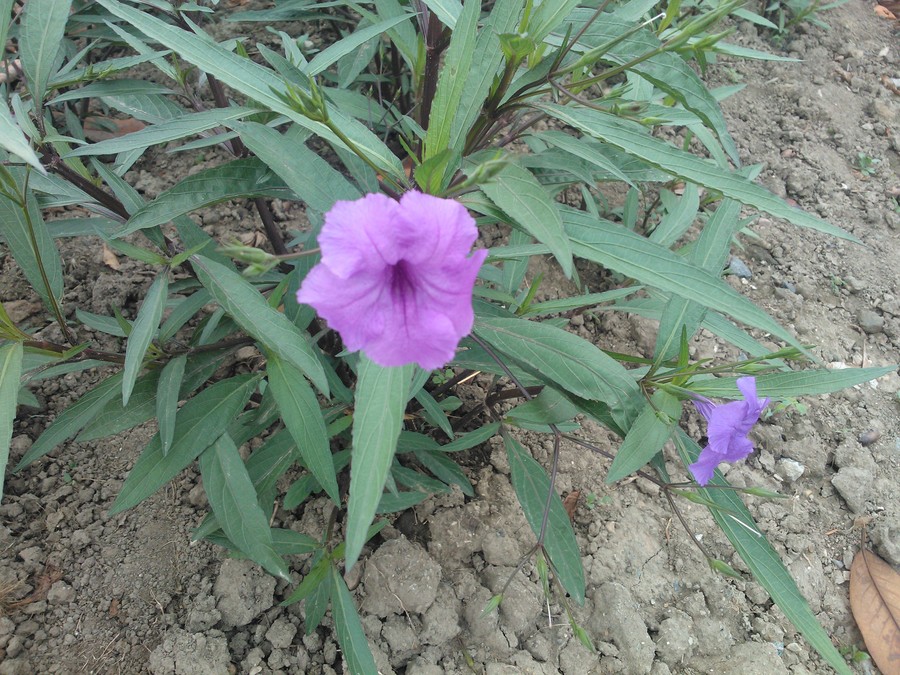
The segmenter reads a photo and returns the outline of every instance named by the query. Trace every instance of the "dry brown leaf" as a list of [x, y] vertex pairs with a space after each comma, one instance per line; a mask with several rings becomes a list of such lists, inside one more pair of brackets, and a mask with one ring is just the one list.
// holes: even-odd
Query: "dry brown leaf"
[[104, 243], [102, 245], [102, 259], [104, 264], [114, 270], [120, 270], [121, 264], [114, 252]]
[[892, 12], [885, 7], [881, 5], [875, 5], [875, 13], [880, 17], [892, 20], [896, 20], [897, 18]]
[[84, 133], [86, 138], [94, 142], [96, 142], [122, 136], [143, 129], [146, 125], [142, 122], [134, 118], [120, 119], [101, 116], [92, 116], [85, 118]]
[[574, 521], [575, 513], [581, 492], [578, 490], [572, 490], [563, 500], [563, 506], [571, 521]]
[[865, 641], [866, 649], [884, 675], [900, 675], [900, 575], [887, 563], [868, 549], [861, 549], [855, 557], [851, 567], [850, 586], [850, 602], [853, 615]]

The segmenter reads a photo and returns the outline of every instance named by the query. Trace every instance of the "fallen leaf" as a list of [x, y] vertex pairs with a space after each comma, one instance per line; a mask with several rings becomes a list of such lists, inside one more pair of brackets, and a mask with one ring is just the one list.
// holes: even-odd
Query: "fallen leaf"
[[879, 4], [875, 6], [875, 13], [879, 16], [891, 20], [896, 20], [897, 18], [892, 12], [885, 7]]
[[84, 133], [86, 138], [94, 142], [96, 142], [122, 136], [143, 129], [146, 125], [142, 122], [134, 118], [120, 119], [101, 116], [90, 116], [85, 119], [84, 126]]
[[102, 259], [104, 264], [114, 270], [120, 270], [121, 264], [114, 252], [104, 242], [102, 245]]
[[118, 598], [113, 598], [110, 602], [109, 606], [108, 613], [110, 617], [115, 617], [119, 614], [120, 602]]
[[575, 513], [580, 495], [581, 494], [579, 490], [572, 490], [563, 500], [563, 506], [568, 515], [570, 520], [574, 522]]
[[866, 649], [884, 675], [900, 675], [900, 575], [887, 563], [867, 549], [861, 549], [855, 557], [850, 570], [850, 601], [852, 613], [865, 641]]

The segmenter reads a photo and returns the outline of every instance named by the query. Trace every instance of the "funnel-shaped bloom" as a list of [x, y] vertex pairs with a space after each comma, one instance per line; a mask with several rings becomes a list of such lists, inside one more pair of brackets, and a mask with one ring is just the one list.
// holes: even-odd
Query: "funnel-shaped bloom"
[[756, 382], [754, 377], [737, 378], [737, 385], [746, 400], [734, 401], [719, 406], [704, 398], [693, 401], [699, 411], [708, 421], [708, 446], [703, 449], [696, 462], [688, 466], [699, 485], [706, 485], [712, 477], [717, 466], [722, 462], [734, 462], [743, 459], [752, 452], [753, 446], [747, 435], [769, 402], [770, 398], [760, 399], [756, 397]]
[[380, 194], [370, 194], [356, 201], [338, 201], [325, 217], [325, 223], [318, 239], [321, 250], [321, 262], [309, 272], [297, 294], [298, 302], [311, 305], [341, 337], [348, 351], [362, 350], [373, 362], [386, 367], [415, 363], [428, 370], [442, 366], [452, 359], [459, 342], [473, 327], [472, 293], [476, 276], [487, 255], [486, 249], [469, 253], [478, 233], [474, 220], [459, 202], [410, 191], [398, 202]]

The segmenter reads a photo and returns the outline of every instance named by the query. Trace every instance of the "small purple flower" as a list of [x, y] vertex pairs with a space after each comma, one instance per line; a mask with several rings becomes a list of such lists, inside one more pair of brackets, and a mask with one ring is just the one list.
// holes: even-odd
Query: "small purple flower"
[[319, 239], [322, 261], [309, 272], [297, 294], [298, 302], [311, 305], [342, 338], [348, 351], [363, 350], [372, 361], [385, 367], [416, 363], [428, 371], [442, 366], [452, 359], [459, 342], [473, 327], [472, 291], [478, 272], [488, 253], [486, 249], [469, 253], [478, 233], [474, 220], [459, 202], [410, 191], [398, 202], [380, 194], [370, 194], [356, 201], [338, 201], [327, 214]]
[[709, 442], [700, 454], [697, 461], [688, 467], [700, 485], [706, 485], [713, 476], [716, 468], [720, 462], [735, 462], [743, 459], [753, 451], [753, 444], [747, 437], [749, 431], [758, 420], [761, 413], [769, 403], [769, 398], [757, 399], [755, 377], [744, 377], [737, 379], [737, 386], [746, 400], [734, 401], [719, 406], [704, 397], [694, 401], [696, 407], [707, 420], [708, 424], [707, 434]]

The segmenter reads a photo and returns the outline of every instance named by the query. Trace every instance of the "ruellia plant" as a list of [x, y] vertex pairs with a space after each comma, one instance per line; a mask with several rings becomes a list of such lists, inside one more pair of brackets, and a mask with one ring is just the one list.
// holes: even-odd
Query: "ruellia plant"
[[[308, 573], [286, 602], [306, 601], [306, 629], [314, 630], [329, 607], [347, 667], [353, 673], [377, 672], [344, 574], [391, 515], [444, 491], [475, 492], [458, 458], [499, 433], [509, 458], [512, 484], [536, 539], [531, 555], [546, 588], [566, 609], [585, 600], [585, 579], [574, 531], [553, 484], [564, 442], [594, 449], [609, 483], [635, 474], [660, 486], [676, 514], [683, 498], [704, 504], [754, 576], [808, 641], [837, 672], [850, 672], [741, 499], [744, 493], [775, 498], [763, 489], [731, 487], [716, 466], [743, 459], [753, 448], [746, 434], [769, 403], [833, 391], [878, 377], [891, 368], [826, 371], [791, 333], [720, 278], [732, 241], [756, 211], [853, 241], [852, 235], [779, 200], [753, 181], [759, 167], [743, 166], [717, 102], [735, 89], [709, 91], [693, 69], [720, 54], [763, 55], [731, 47], [714, 27], [740, 3], [704, 4], [681, 16], [676, 2], [657, 6], [656, 0], [458, 0], [290, 1], [262, 10], [228, 13], [215, 2], [44, 0], [1, 0], [0, 13], [7, 77], [0, 107], [0, 223], [4, 245], [47, 310], [45, 317], [22, 326], [0, 311], [0, 467], [5, 467], [18, 403], [34, 403], [29, 383], [90, 369], [104, 378], [58, 415], [11, 470], [22, 471], [68, 442], [93, 441], [151, 421], [159, 429], [128, 474], [111, 512], [130, 510], [196, 461], [211, 509], [195, 533], [283, 578], [312, 558]], [[71, 237], [85, 237], [145, 266], [152, 278], [136, 308], [112, 306], [105, 316], [68, 304], [60, 251]], [[566, 330], [574, 317], [597, 312], [636, 314], [659, 322], [653, 354], [618, 354]], [[149, 202], [135, 188], [130, 171], [149, 148], [223, 158], [212, 167], [190, 172]], [[216, 241], [190, 216], [226, 199], [247, 203], [264, 235], [260, 242]], [[329, 526], [315, 537], [271, 526], [274, 507], [298, 509], [314, 497], [332, 502]], [[743, 358], [731, 361], [691, 360], [688, 343], [702, 328], [738, 348]], [[541, 302], [531, 262], [538, 259], [574, 292]], [[140, 131], [87, 142], [88, 120], [138, 119]], [[533, 460], [516, 428], [549, 434], [555, 450], [549, 467]], [[685, 402], [698, 409], [709, 425], [705, 449], [679, 426]], [[578, 423], [589, 417], [621, 439], [614, 452], [596, 446]], [[468, 406], [454, 395], [460, 383], [478, 377], [488, 396]], [[275, 222], [273, 199], [303, 215], [302, 223]], [[233, 353], [251, 348], [256, 368], [235, 372]], [[715, 571], [740, 575], [696, 542]], [[590, 637], [569, 612], [573, 632], [589, 647]], [[250, 28], [269, 44], [244, 37]]]

